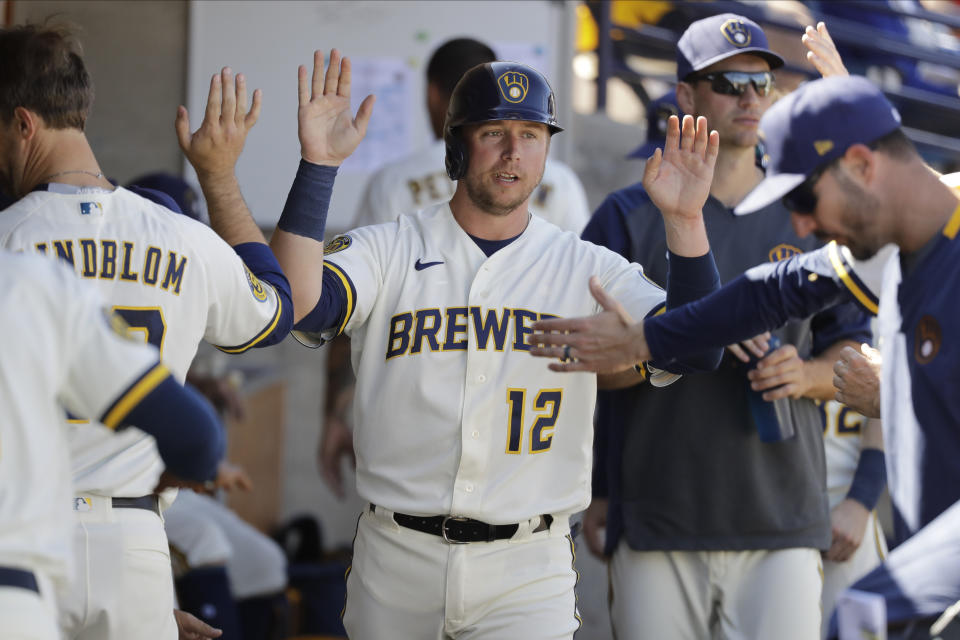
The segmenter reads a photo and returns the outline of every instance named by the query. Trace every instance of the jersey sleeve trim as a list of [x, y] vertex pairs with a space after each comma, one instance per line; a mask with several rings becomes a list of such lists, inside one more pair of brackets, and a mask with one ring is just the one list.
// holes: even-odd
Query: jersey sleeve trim
[[139, 405], [140, 401], [171, 375], [169, 370], [163, 363], [158, 363], [148, 370], [122, 393], [104, 413], [100, 422], [110, 429], [116, 429], [135, 406]]
[[960, 205], [958, 205], [948, 222], [943, 229], [943, 235], [951, 240], [954, 239], [960, 229]]
[[336, 335], [341, 335], [349, 322], [355, 309], [356, 301], [356, 290], [350, 278], [336, 265], [326, 260], [323, 265], [330, 270], [341, 281], [346, 295], [346, 309], [342, 323], [337, 329]]
[[855, 274], [834, 240], [827, 245], [827, 250], [831, 265], [843, 284], [865, 310], [874, 315], [878, 315], [878, 298], [863, 283]]
[[273, 333], [283, 313], [283, 298], [272, 284], [271, 287], [276, 295], [277, 303], [275, 313], [268, 325], [259, 334], [249, 341], [240, 345], [227, 347], [215, 345], [217, 349], [226, 353], [235, 354], [244, 352], [255, 346]]

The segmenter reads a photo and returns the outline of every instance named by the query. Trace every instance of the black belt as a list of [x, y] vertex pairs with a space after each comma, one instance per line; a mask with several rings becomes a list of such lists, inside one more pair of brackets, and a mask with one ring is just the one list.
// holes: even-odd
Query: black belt
[[[442, 537], [447, 543], [460, 544], [475, 542], [488, 542], [511, 538], [518, 530], [519, 524], [494, 525], [468, 518], [456, 516], [416, 516], [394, 512], [393, 517], [394, 521], [401, 526], [418, 531]], [[548, 514], [540, 516], [541, 522], [533, 532], [548, 530], [553, 520], [552, 516]], [[376, 505], [370, 504], [371, 512], [375, 511]]]
[[137, 508], [152, 511], [160, 516], [159, 504], [157, 495], [150, 495], [132, 498], [114, 497], [111, 499], [113, 508]]
[[35, 576], [33, 572], [14, 568], [0, 566], [0, 586], [9, 587], [16, 587], [40, 593]]

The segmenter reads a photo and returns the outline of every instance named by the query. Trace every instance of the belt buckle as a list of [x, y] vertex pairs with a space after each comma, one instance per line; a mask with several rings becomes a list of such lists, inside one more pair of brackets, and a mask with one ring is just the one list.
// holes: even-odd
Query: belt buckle
[[469, 521], [468, 517], [447, 515], [443, 519], [441, 525], [441, 535], [444, 541], [450, 544], [468, 544], [468, 541], [453, 540], [449, 537], [447, 527], [449, 521], [464, 522]]

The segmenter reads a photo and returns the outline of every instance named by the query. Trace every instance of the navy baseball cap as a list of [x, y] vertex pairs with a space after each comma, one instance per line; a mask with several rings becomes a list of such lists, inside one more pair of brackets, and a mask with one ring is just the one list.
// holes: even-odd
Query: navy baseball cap
[[191, 185], [181, 178], [172, 174], [161, 172], [157, 172], [140, 176], [129, 183], [127, 187], [138, 187], [158, 191], [171, 197], [179, 207], [182, 213], [195, 220], [201, 221], [201, 215], [199, 207], [199, 199], [197, 193]]
[[759, 210], [781, 198], [799, 185], [818, 168], [841, 156], [854, 144], [869, 144], [899, 128], [901, 124], [900, 115], [879, 89], [863, 76], [825, 78], [808, 82], [770, 107], [761, 120], [759, 127], [763, 133], [768, 159], [766, 176], [734, 210], [741, 215]]
[[743, 53], [752, 53], [768, 61], [771, 70], [784, 66], [784, 59], [770, 50], [766, 36], [760, 26], [748, 18], [730, 13], [724, 13], [699, 20], [692, 23], [683, 34], [677, 44], [677, 79], [682, 82], [691, 74], [727, 58]]
[[672, 115], [683, 116], [677, 104], [676, 91], [672, 90], [648, 104], [646, 110], [647, 118], [646, 141], [628, 154], [626, 158], [649, 158], [657, 148], [664, 145], [668, 119]]

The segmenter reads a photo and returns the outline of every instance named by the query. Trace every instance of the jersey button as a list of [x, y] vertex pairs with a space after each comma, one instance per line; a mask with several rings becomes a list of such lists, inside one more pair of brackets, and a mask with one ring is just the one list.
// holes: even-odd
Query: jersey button
[[471, 435], [474, 439], [478, 439], [480, 434], [480, 432], [476, 430], [474, 430], [471, 434]]
[[481, 374], [477, 377], [478, 382], [482, 383], [486, 382], [487, 379], [485, 375]]
[[474, 489], [474, 486], [471, 484], [467, 484], [465, 487], [465, 491], [468, 493], [472, 493]]

